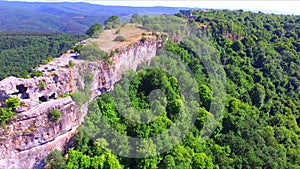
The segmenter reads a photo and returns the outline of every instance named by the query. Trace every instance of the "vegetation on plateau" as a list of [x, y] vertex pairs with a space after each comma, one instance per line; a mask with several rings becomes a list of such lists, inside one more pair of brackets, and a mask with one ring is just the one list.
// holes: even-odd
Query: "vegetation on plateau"
[[79, 59], [91, 61], [99, 61], [103, 59], [107, 59], [109, 58], [108, 53], [100, 49], [98, 44], [95, 42], [93, 43], [92, 43], [85, 45], [83, 49], [80, 52], [80, 54], [78, 58]]
[[95, 24], [91, 26], [86, 32], [86, 34], [90, 37], [94, 38], [98, 38], [99, 34], [104, 30], [103, 26], [100, 24]]
[[113, 40], [121, 42], [125, 41], [125, 40], [124, 36], [118, 36]]

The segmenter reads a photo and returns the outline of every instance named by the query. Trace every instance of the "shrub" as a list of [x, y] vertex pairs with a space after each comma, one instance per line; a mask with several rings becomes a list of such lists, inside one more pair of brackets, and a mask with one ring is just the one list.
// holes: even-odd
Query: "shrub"
[[11, 97], [7, 99], [6, 99], [5, 103], [7, 104], [8, 108], [12, 108], [10, 109], [15, 110], [20, 104], [20, 99], [17, 97]]
[[110, 55], [111, 57], [115, 55], [117, 53], [115, 51], [111, 51]]
[[46, 60], [43, 61], [43, 64], [47, 64], [55, 59], [53, 57], [49, 55]]
[[144, 43], [147, 39], [146, 37], [142, 36], [141, 40], [140, 41]]
[[116, 48], [115, 51], [115, 53], [120, 53], [122, 51], [118, 48]]
[[70, 68], [74, 67], [75, 65], [75, 63], [71, 60], [70, 59], [68, 66]]
[[103, 58], [104, 59], [109, 59], [110, 57], [110, 55], [106, 52]]
[[38, 86], [39, 88], [43, 90], [46, 89], [46, 83], [43, 81], [41, 81]]
[[117, 36], [114, 40], [114, 41], [118, 41], [121, 42], [125, 41], [125, 40], [124, 36]]
[[30, 76], [33, 78], [34, 77], [40, 77], [44, 74], [43, 73], [42, 71], [33, 71]]
[[81, 51], [85, 46], [81, 44], [78, 45], [74, 47], [74, 51], [80, 53]]
[[144, 32], [141, 34], [144, 36], [147, 34]]
[[67, 93], [64, 93], [60, 95], [60, 98], [64, 98], [70, 96], [71, 96], [71, 95]]
[[110, 59], [108, 59], [108, 64], [111, 65], [113, 64], [113, 61]]
[[11, 109], [7, 108], [0, 108], [0, 124], [2, 125], [4, 124], [11, 119], [12, 119], [12, 118], [14, 115], [14, 113]]
[[129, 44], [128, 47], [128, 48], [132, 48], [133, 46], [133, 44]]
[[154, 36], [158, 37], [158, 33], [154, 32], [152, 32], [152, 36]]
[[57, 122], [61, 116], [62, 114], [59, 110], [55, 109], [57, 110], [51, 110], [49, 114], [49, 118], [52, 120]]
[[163, 34], [161, 36], [163, 41], [165, 41], [167, 39], [167, 35]]
[[119, 34], [120, 33], [120, 29], [118, 29], [115, 33], [115, 34]]

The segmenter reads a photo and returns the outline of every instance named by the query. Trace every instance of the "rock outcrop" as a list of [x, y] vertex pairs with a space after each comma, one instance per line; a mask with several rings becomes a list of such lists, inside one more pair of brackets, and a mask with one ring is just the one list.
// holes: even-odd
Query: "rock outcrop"
[[[70, 96], [65, 97], [66, 95], [89, 87], [89, 91], [93, 98], [98, 97], [102, 92], [113, 89], [113, 84], [121, 79], [124, 72], [130, 69], [136, 69], [143, 62], [149, 62], [156, 54], [157, 48], [161, 45], [161, 41], [153, 39], [143, 42], [139, 42], [135, 44], [121, 48], [121, 52], [116, 54], [110, 58], [112, 62], [110, 65], [106, 59], [98, 62], [91, 62], [71, 59], [71, 55], [66, 55], [38, 69], [44, 72], [43, 76], [29, 79], [24, 79], [12, 77], [8, 77], [0, 82], [0, 106], [4, 106], [5, 100], [10, 97], [15, 96], [19, 97], [21, 101], [20, 105], [16, 110], [16, 116], [6, 125], [0, 129], [0, 168], [32, 168], [37, 167], [48, 154], [53, 149], [63, 150], [67, 147], [69, 142], [75, 134], [78, 126], [80, 125], [85, 114]], [[63, 114], [58, 121], [53, 121], [49, 116], [50, 110], [58, 110]], [[68, 68], [66, 64], [69, 60], [73, 60], [76, 64], [73, 68]], [[88, 86], [85, 79], [87, 75], [91, 78]]]

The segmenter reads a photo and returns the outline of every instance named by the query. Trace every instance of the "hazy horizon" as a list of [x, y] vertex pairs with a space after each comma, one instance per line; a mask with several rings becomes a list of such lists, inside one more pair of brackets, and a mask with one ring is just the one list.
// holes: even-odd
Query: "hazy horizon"
[[[268, 13], [285, 14], [289, 14], [300, 15], [299, 5], [300, 7], [300, 1], [242, 1], [172, 1], [168, 0], [162, 1], [139, 1], [135, 0], [127, 1], [118, 1], [86, 0], [88, 1], [80, 0], [17, 0], [17, 2], [84, 2], [92, 4], [104, 5], [113, 6], [121, 6], [144, 7], [153, 7], [157, 6], [168, 7], [183, 7], [198, 8], [221, 9], [237, 10], [241, 9], [247, 11], [259, 12], [257, 11]], [[6, 1], [16, 1], [14, 0], [3, 0]]]

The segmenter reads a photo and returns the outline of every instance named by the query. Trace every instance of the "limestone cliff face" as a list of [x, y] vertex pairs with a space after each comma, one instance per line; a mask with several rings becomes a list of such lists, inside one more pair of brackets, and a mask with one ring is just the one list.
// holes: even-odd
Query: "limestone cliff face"
[[[121, 52], [111, 57], [112, 65], [106, 61], [92, 62], [73, 60], [77, 64], [72, 68], [67, 68], [67, 64], [70, 59], [69, 56], [61, 57], [54, 62], [39, 69], [44, 71], [44, 76], [30, 79], [25, 79], [10, 77], [5, 79], [0, 82], [0, 106], [4, 106], [5, 99], [12, 96], [18, 96], [21, 100], [21, 104], [16, 110], [16, 117], [5, 126], [0, 129], [0, 168], [37, 168], [41, 161], [47, 156], [50, 151], [55, 149], [62, 150], [68, 147], [69, 142], [75, 134], [77, 128], [80, 124], [86, 112], [79, 109], [70, 96], [63, 98], [61, 94], [69, 94], [88, 87], [93, 98], [99, 96], [103, 91], [112, 89], [114, 83], [120, 80], [124, 72], [130, 69], [135, 69], [143, 62], [148, 62], [155, 56], [157, 48], [161, 45], [161, 42], [156, 40], [149, 40], [145, 42], [139, 42], [129, 47], [122, 47]], [[49, 118], [49, 112], [52, 110], [59, 110], [63, 113], [58, 121], [54, 121]], [[86, 87], [85, 78], [86, 75], [93, 75], [90, 84]]]

